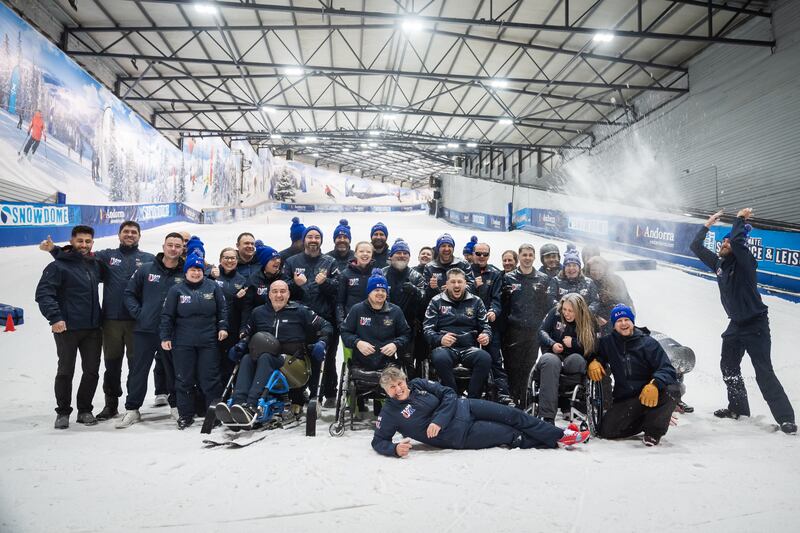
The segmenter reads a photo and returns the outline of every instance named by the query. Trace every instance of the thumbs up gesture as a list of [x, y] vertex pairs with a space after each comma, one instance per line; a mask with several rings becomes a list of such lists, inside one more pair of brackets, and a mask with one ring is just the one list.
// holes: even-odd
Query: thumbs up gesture
[[43, 251], [49, 252], [52, 251], [55, 246], [50, 235], [48, 235], [46, 240], [41, 241], [39, 245], [39, 249]]

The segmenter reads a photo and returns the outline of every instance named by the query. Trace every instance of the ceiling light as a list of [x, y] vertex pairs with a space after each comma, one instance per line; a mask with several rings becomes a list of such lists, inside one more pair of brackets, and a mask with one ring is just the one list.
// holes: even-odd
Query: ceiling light
[[216, 14], [218, 9], [214, 6], [206, 2], [200, 2], [194, 4], [195, 9], [198, 13], [207, 14]]
[[490, 80], [490, 85], [495, 88], [504, 88], [508, 86], [508, 82], [506, 80], [500, 79], [495, 79], [491, 81]]
[[459, 145], [458, 143], [448, 143], [447, 146], [447, 148], [452, 149], [456, 149], [460, 146]]
[[402, 23], [402, 29], [406, 32], [416, 32], [421, 31], [424, 27], [422, 21], [414, 17], [410, 17], [405, 19]]
[[312, 136], [307, 136], [302, 139], [303, 142], [308, 143], [315, 143], [317, 142], [317, 138]]
[[418, 141], [414, 140], [413, 142], [412, 140], [412, 144], [418, 144]]
[[513, 120], [509, 118], [503, 118], [499, 120], [498, 123], [503, 126], [508, 126], [513, 124]]
[[398, 119], [398, 115], [392, 114], [385, 114], [381, 116], [384, 121], [395, 121]]
[[351, 150], [348, 148], [343, 148], [342, 151], [344, 153], [348, 152]]
[[277, 111], [278, 110], [273, 107], [267, 106], [262, 106], [261, 108], [261, 112], [273, 114], [271, 113], [276, 113]]
[[284, 69], [283, 72], [286, 76], [302, 76], [305, 72], [303, 68], [297, 67], [290, 67]]
[[446, 145], [445, 145], [441, 144], [443, 145], [438, 145], [437, 148], [441, 150], [445, 149], [446, 147]]
[[368, 142], [368, 146], [374, 148], [378, 146], [378, 143], [374, 142], [370, 142], [369, 144]]
[[386, 153], [388, 154], [392, 154], [395, 152], [392, 150], [387, 150]]
[[371, 130], [369, 133], [370, 136], [379, 136], [381, 132], [378, 130]]
[[600, 42], [604, 43], [611, 42], [614, 38], [614, 34], [607, 32], [599, 32], [594, 35], [592, 39], [596, 42]]
[[465, 145], [469, 148], [476, 148], [478, 146], [477, 143], [471, 142], [469, 143], [468, 143]]

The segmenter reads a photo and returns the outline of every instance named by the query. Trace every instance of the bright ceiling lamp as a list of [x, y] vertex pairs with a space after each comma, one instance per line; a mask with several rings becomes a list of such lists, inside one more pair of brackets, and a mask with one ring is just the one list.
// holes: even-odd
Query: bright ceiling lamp
[[305, 72], [303, 68], [297, 67], [290, 67], [283, 69], [283, 73], [287, 76], [302, 76]]
[[447, 146], [447, 148], [451, 149], [455, 149], [459, 148], [459, 144], [457, 143], [448, 143]]
[[283, 138], [281, 134], [277, 133], [273, 133], [272, 135], [271, 133], [271, 139], [274, 140], [279, 140]]
[[368, 146], [374, 148], [378, 146], [378, 143], [374, 142], [370, 142], [369, 144], [368, 142]]
[[315, 152], [315, 153], [312, 154], [312, 157], [317, 158], [319, 158], [320, 154]]
[[378, 136], [382, 133], [378, 130], [371, 130], [370, 132], [369, 130], [369, 135], [372, 136]]
[[504, 88], [508, 86], [508, 82], [506, 80], [502, 79], [495, 79], [490, 81], [490, 86], [491, 86], [495, 88]]
[[217, 13], [217, 8], [211, 4], [207, 2], [198, 2], [194, 4], [195, 11], [202, 14], [210, 14], [212, 15]]
[[593, 35], [593, 41], [602, 43], [606, 43], [611, 42], [614, 38], [614, 34], [609, 32], [599, 32]]
[[300, 139], [301, 142], [306, 143], [315, 143], [317, 142], [317, 138], [313, 136], [307, 136]]
[[262, 106], [261, 109], [262, 112], [272, 114], [277, 112], [278, 110], [273, 107], [269, 106]]
[[404, 19], [401, 26], [402, 26], [403, 31], [411, 33], [420, 31], [424, 29], [424, 25], [422, 21], [415, 17], [409, 17]]
[[469, 143], [468, 143], [465, 145], [469, 148], [476, 148], [478, 146], [477, 143], [471, 142]]
[[394, 114], [384, 114], [383, 113], [382, 118], [384, 121], [395, 121], [398, 119], [398, 115]]
[[513, 124], [513, 120], [509, 118], [503, 118], [499, 120], [498, 123], [499, 124], [503, 126], [508, 126]]
[[350, 151], [350, 149], [348, 148], [343, 148], [342, 151], [344, 153], [346, 153]]

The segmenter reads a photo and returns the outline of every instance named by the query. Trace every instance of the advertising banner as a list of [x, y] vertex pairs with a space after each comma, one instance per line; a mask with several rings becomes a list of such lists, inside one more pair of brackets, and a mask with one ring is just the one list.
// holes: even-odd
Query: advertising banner
[[497, 215], [493, 215], [482, 213], [466, 212], [462, 212], [446, 208], [441, 208], [442, 217], [450, 222], [456, 224], [489, 231], [507, 231], [507, 224], [506, 217]]

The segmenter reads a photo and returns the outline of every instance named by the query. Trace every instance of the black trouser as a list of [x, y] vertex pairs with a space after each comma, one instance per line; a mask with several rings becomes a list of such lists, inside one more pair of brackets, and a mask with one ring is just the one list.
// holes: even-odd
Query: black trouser
[[235, 336], [231, 336], [218, 343], [219, 353], [219, 366], [220, 382], [224, 390], [232, 374], [236, 364], [228, 357], [228, 351], [239, 341]]
[[749, 354], [756, 377], [756, 381], [773, 416], [778, 423], [795, 421], [794, 411], [782, 386], [773, 369], [771, 361], [771, 335], [768, 318], [766, 314], [745, 324], [738, 325], [731, 321], [722, 336], [721, 371], [727, 389], [729, 409], [741, 415], [750, 416], [750, 410], [747, 394], [740, 367], [745, 351]]
[[30, 149], [30, 156], [34, 155], [40, 143], [40, 140], [34, 140], [30, 135], [24, 147], [23, 152], [27, 156]]
[[[168, 400], [171, 407], [176, 407], [174, 369], [170, 352], [165, 352], [160, 349], [160, 337], [157, 333], [134, 332], [134, 345], [135, 355], [132, 360], [127, 381], [127, 395], [125, 405], [126, 410], [135, 410], [141, 407], [147, 392], [148, 378], [154, 358], [161, 361], [163, 366], [166, 392], [169, 396]], [[156, 393], [159, 394], [158, 385], [156, 385]]]
[[[217, 344], [205, 346], [187, 346], [181, 345], [173, 346], [172, 357], [175, 370], [175, 387], [179, 414], [181, 418], [192, 418], [197, 411], [204, 412], [209, 405], [214, 405], [219, 401], [222, 390], [222, 386], [219, 381], [219, 368], [218, 349]], [[202, 409], [196, 404], [196, 391], [198, 387], [202, 392], [204, 398]]]
[[644, 407], [637, 396], [624, 400], [614, 402], [611, 407], [603, 416], [600, 431], [601, 437], [609, 439], [624, 438], [636, 435], [643, 431], [648, 436], [659, 438], [666, 434], [673, 413], [677, 404], [680, 400], [680, 387], [676, 383], [659, 392], [659, 398], [656, 407]]
[[104, 320], [103, 325], [103, 357], [105, 368], [103, 379], [103, 390], [106, 397], [106, 403], [116, 407], [118, 398], [122, 396], [121, 375], [124, 356], [127, 352], [129, 373], [131, 366], [131, 359], [134, 353], [133, 342], [133, 330], [136, 322], [132, 320]]
[[515, 402], [520, 405], [526, 389], [529, 375], [538, 357], [539, 348], [537, 328], [516, 327], [509, 324], [504, 334], [504, 347], [503, 352], [505, 367], [508, 374], [511, 395]]
[[461, 348], [440, 346], [434, 349], [431, 354], [431, 363], [435, 368], [441, 384], [457, 391], [453, 369], [459, 364], [471, 369], [472, 371], [468, 388], [468, 398], [480, 398], [488, 379], [491, 366], [491, 357], [485, 350], [475, 347]]
[[[324, 363], [324, 372], [322, 376], [322, 394], [326, 399], [336, 399], [338, 380], [336, 358], [339, 340], [339, 330], [336, 326], [333, 336], [327, 340], [326, 353]], [[315, 383], [319, 383], [312, 375], [311, 382]], [[312, 396], [316, 395], [316, 391], [310, 391]], [[329, 319], [330, 323], [335, 323], [335, 319]], [[312, 364], [312, 368], [317, 365]]]
[[501, 352], [502, 340], [501, 333], [495, 322], [491, 324], [492, 332], [492, 339], [486, 350], [490, 355], [492, 359], [491, 373], [498, 396], [510, 396], [509, 381], [508, 375], [504, 369], [502, 351]]
[[[159, 352], [155, 358], [155, 364], [153, 368], [154, 392], [157, 395], [165, 395], [170, 394], [170, 390], [173, 390], [174, 382], [174, 373], [171, 368], [166, 370], [164, 360], [161, 356], [161, 351], [159, 347]], [[169, 380], [170, 385], [167, 384]]]
[[564, 431], [535, 417], [515, 408], [487, 401], [475, 399], [469, 399], [469, 406], [473, 421], [468, 430], [464, 444], [464, 449], [480, 449], [504, 445], [511, 445], [520, 436], [518, 443], [520, 448], [553, 448], [557, 447], [558, 440], [563, 437]]
[[100, 328], [93, 329], [71, 330], [53, 334], [57, 350], [58, 362], [54, 388], [57, 405], [56, 410], [58, 414], [69, 415], [72, 411], [71, 403], [72, 395], [72, 384], [78, 351], [80, 352], [82, 373], [77, 395], [77, 407], [79, 413], [87, 412], [91, 413], [93, 407], [92, 402], [98, 383], [102, 344], [102, 333]]

